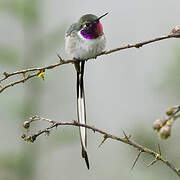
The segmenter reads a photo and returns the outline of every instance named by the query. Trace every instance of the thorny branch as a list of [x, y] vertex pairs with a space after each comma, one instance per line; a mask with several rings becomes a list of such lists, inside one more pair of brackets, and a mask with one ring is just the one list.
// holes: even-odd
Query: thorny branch
[[[124, 131], [124, 137], [122, 138], [113, 135], [95, 127], [85, 124], [78, 123], [77, 121], [69, 122], [58, 122], [48, 119], [36, 116], [33, 117], [29, 119], [31, 120], [24, 122], [24, 128], [29, 129], [32, 122], [37, 120], [46, 121], [51, 124], [47, 128], [38, 132], [32, 135], [24, 134], [23, 133], [22, 137], [25, 141], [34, 142], [37, 138], [39, 136], [42, 134], [49, 134], [52, 129], [59, 126], [74, 126], [78, 127], [81, 126], [93, 130], [93, 132], [97, 132], [103, 135], [103, 140], [99, 146], [100, 146], [108, 139], [112, 139], [129, 145], [137, 149], [139, 152], [133, 164], [132, 168], [134, 167], [139, 158], [142, 153], [146, 153], [149, 154], [155, 158], [148, 166], [152, 165], [158, 161], [158, 160], [162, 162], [168, 166], [171, 169], [180, 177], [180, 169], [177, 168], [162, 156], [159, 144], [158, 147], [158, 152], [156, 152], [135, 142], [131, 140], [131, 136], [127, 136]], [[44, 78], [44, 72], [47, 70], [55, 68], [61, 65], [71, 63], [75, 63], [76, 61], [75, 59], [71, 60], [64, 60], [58, 55], [57, 55], [59, 59], [58, 63], [43, 67], [39, 68], [32, 68], [18, 71], [10, 73], [6, 72], [3, 73], [3, 77], [0, 80], [0, 93], [4, 91], [6, 89], [17, 84], [26, 82], [27, 80], [37, 76], [40, 77]], [[175, 38], [180, 38], [180, 26], [176, 26], [176, 27], [172, 29], [171, 33], [151, 40], [140, 42], [133, 44], [129, 44], [125, 46], [121, 46], [121, 47], [105, 51], [104, 51], [97, 56], [106, 55], [125, 49], [134, 48], [139, 48], [143, 46], [148, 44], [166, 39]], [[167, 125], [171, 125], [174, 120], [180, 117], [180, 115], [179, 115], [175, 117], [175, 116], [180, 110], [179, 106], [178, 105], [179, 110], [175, 111], [170, 115], [166, 114], [169, 116], [166, 122], [164, 123]], [[3, 82], [11, 77], [17, 77], [18, 75], [22, 76], [20, 79], [16, 80], [4, 85], [2, 85], [2, 81]], [[160, 124], [160, 129], [164, 128], [164, 124]]]
[[[52, 69], [58, 66], [65, 64], [71, 63], [75, 63], [76, 61], [75, 59], [71, 60], [63, 60], [58, 54], [59, 61], [58, 63], [43, 67], [39, 68], [32, 68], [18, 71], [10, 73], [5, 72], [4, 71], [3, 76], [0, 80], [0, 93], [4, 91], [6, 89], [17, 84], [26, 82], [27, 80], [37, 76], [44, 78], [44, 74], [41, 75], [42, 71], [43, 73], [47, 70]], [[139, 48], [143, 46], [144, 45], [159, 41], [161, 40], [173, 38], [180, 38], [180, 26], [175, 26], [177, 27], [173, 28], [170, 34], [166, 35], [146, 41], [140, 42], [133, 44], [129, 44], [125, 46], [120, 46], [122, 47], [112, 49], [110, 50], [104, 51], [100, 54], [97, 56], [106, 55], [125, 49], [134, 48]], [[13, 76], [17, 76], [15, 75], [22, 75], [22, 78], [18, 80], [11, 82], [5, 85], [1, 85], [2, 82]], [[87, 60], [89, 60], [88, 58]]]
[[122, 142], [123, 143], [127, 144], [133, 147], [139, 151], [137, 158], [136, 158], [132, 168], [134, 167], [141, 154], [142, 153], [146, 153], [154, 157], [154, 159], [148, 166], [148, 167], [159, 161], [163, 162], [165, 164], [171, 169], [180, 177], [180, 169], [176, 168], [175, 166], [162, 156], [161, 149], [160, 151], [160, 146], [158, 143], [158, 152], [156, 152], [135, 142], [136, 141], [131, 140], [131, 136], [127, 136], [124, 131], [124, 137], [121, 138], [106, 132], [102, 130], [95, 127], [96, 126], [91, 126], [86, 124], [82, 124], [76, 121], [68, 122], [57, 122], [50, 119], [43, 118], [38, 116], [34, 116], [29, 119], [29, 121], [25, 121], [24, 124], [24, 128], [28, 129], [30, 128], [30, 124], [35, 121], [45, 121], [51, 124], [46, 128], [43, 130], [41, 130], [36, 133], [31, 135], [25, 134], [24, 133], [21, 137], [26, 141], [30, 142], [34, 142], [37, 138], [38, 137], [43, 134], [48, 134], [48, 136], [50, 132], [53, 128], [57, 128], [59, 126], [74, 126], [78, 127], [80, 126], [85, 127], [88, 129], [90, 129], [94, 131], [92, 132], [97, 132], [103, 135], [103, 141], [101, 144], [107, 139], [110, 139]]

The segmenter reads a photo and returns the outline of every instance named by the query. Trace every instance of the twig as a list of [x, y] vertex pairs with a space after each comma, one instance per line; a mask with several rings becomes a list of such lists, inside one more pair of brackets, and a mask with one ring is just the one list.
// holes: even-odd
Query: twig
[[[64, 60], [57, 54], [59, 61], [58, 63], [43, 67], [39, 68], [32, 68], [18, 71], [10, 73], [5, 72], [4, 71], [3, 76], [0, 80], [0, 93], [2, 92], [9, 87], [17, 84], [26, 82], [29, 79], [38, 76], [41, 72], [45, 72], [45, 70], [47, 70], [52, 69], [64, 64], [67, 64], [76, 62], [76, 60], [75, 59], [71, 60]], [[171, 32], [170, 34], [166, 35], [150, 40], [137, 43], [133, 44], [129, 44], [125, 46], [120, 46], [122, 47], [112, 49], [110, 50], [104, 51], [97, 56], [106, 55], [125, 49], [134, 48], [139, 48], [145, 45], [162, 40], [166, 39], [175, 38], [179, 38], [180, 36], [179, 28], [177, 25]], [[28, 75], [28, 78], [24, 78], [10, 83], [6, 85], [1, 85], [2, 82], [10, 77], [15, 76], [21, 74], [23, 74], [24, 77], [26, 73], [35, 73], [33, 74]], [[88, 58], [87, 60], [89, 60]]]
[[23, 83], [29, 79], [38, 75], [40, 73], [35, 73], [30, 75], [29, 74], [26, 78], [25, 76], [24, 78], [10, 83], [4, 86], [1, 86], [0, 91], [0, 93], [7, 88], [15, 85], [21, 83]]
[[158, 41], [171, 38], [177, 38], [178, 36], [179, 34], [180, 36], [180, 31], [179, 33], [175, 35], [175, 34], [172, 33], [167, 35], [162, 36], [157, 38], [155, 38], [151, 40], [141, 42], [133, 44], [129, 44], [125, 46], [119, 47], [121, 48], [116, 48], [111, 50], [105, 51], [101, 54], [100, 55], [113, 53], [114, 52], [119, 51], [124, 49], [135, 48], [139, 48], [147, 44], [148, 44]]
[[[12, 82], [4, 86], [1, 85], [0, 89], [0, 93], [6, 89], [7, 88], [11, 86], [13, 86], [20, 83], [23, 83], [29, 79], [33, 77], [34, 77], [38, 76], [41, 72], [45, 72], [45, 70], [52, 69], [63, 64], [72, 63], [76, 62], [74, 61], [76, 60], [60, 60], [58, 63], [43, 67], [39, 68], [33, 68], [17, 71], [10, 73], [5, 72], [3, 73], [4, 77], [0, 79], [0, 83], [2, 83], [2, 82], [10, 77], [21, 74], [23, 75], [23, 78], [19, 80]], [[33, 72], [32, 74], [30, 74], [25, 78], [26, 73], [30, 73]], [[59, 54], [58, 57], [60, 58]], [[34, 73], [35, 71], [37, 73]]]
[[[49, 119], [43, 118], [36, 116], [35, 116], [30, 119], [30, 121], [25, 121], [24, 125], [25, 129], [27, 126], [29, 129], [31, 123], [34, 121], [41, 120], [49, 122], [51, 125], [44, 129], [45, 130], [40, 130], [40, 131], [34, 134], [30, 135], [23, 134], [22, 137], [25, 141], [33, 142], [41, 135], [48, 132], [49, 133], [54, 127], [63, 126], [74, 126], [78, 127], [80, 126], [85, 127], [89, 129], [93, 130], [93, 132], [97, 132], [101, 134], [105, 137], [111, 139], [127, 144], [135, 148], [140, 152], [137, 157], [134, 164], [133, 163], [133, 167], [137, 161], [139, 157], [142, 152], [149, 154], [155, 158], [155, 160], [151, 163], [150, 163], [151, 165], [158, 160], [159, 160], [165, 164], [171, 169], [180, 177], [180, 171], [172, 164], [161, 155], [161, 151], [159, 145], [158, 148], [158, 153], [133, 141], [129, 138], [126, 137], [128, 137], [127, 135], [123, 138], [118, 137], [104, 131], [95, 127], [96, 126], [91, 126], [86, 124], [82, 124], [76, 121], [68, 122], [57, 122]], [[25, 125], [29, 124], [28, 125], [28, 126]]]

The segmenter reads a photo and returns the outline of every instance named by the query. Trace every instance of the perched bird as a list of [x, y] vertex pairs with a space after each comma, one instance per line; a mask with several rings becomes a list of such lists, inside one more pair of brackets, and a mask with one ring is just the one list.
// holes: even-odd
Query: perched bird
[[[83, 81], [84, 73], [85, 60], [92, 58], [96, 58], [104, 49], [105, 48], [106, 40], [103, 30], [102, 24], [100, 23], [100, 19], [108, 14], [109, 13], [107, 13], [103, 15], [99, 17], [98, 17], [92, 14], [87, 14], [81, 17], [78, 22], [71, 25], [67, 31], [65, 37], [65, 50], [68, 55], [72, 58], [76, 60], [75, 65], [75, 67], [77, 71], [77, 108], [78, 122], [84, 124], [86, 124], [86, 113], [85, 102], [84, 85]], [[88, 170], [89, 168], [89, 162], [87, 152], [87, 134], [86, 129], [85, 127], [81, 127], [79, 128], [80, 132], [80, 136], [82, 149], [82, 156], [85, 160]]]

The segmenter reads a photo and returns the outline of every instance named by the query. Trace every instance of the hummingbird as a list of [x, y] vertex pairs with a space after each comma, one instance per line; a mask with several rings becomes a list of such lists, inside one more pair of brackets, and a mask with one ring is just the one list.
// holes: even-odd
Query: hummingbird
[[[100, 19], [108, 14], [109, 13], [105, 13], [105, 14], [99, 17], [96, 16], [92, 14], [88, 14], [84, 15], [79, 19], [77, 23], [72, 24], [67, 31], [65, 35], [65, 50], [68, 55], [75, 60], [76, 60], [74, 64], [77, 72], [77, 110], [78, 122], [82, 124], [86, 124], [86, 110], [85, 103], [84, 82], [84, 71], [86, 59], [95, 58], [101, 53], [102, 53], [105, 48], [106, 43], [106, 39], [103, 30], [102, 24], [100, 23]], [[87, 131], [85, 127], [79, 127], [81, 145], [82, 147], [82, 156], [85, 160], [88, 170], [89, 168], [89, 163], [87, 151]]]

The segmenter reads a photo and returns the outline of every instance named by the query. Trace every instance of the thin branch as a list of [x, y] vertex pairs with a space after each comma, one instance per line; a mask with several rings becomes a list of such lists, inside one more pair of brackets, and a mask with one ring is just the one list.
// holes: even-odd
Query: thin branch
[[7, 88], [15, 85], [21, 83], [23, 83], [29, 79], [38, 75], [40, 73], [35, 73], [30, 75], [29, 74], [26, 78], [25, 76], [24, 78], [10, 83], [4, 86], [1, 86], [0, 91], [0, 93]]
[[148, 44], [159, 41], [166, 39], [173, 38], [178, 38], [178, 34], [180, 37], [180, 32], [177, 34], [172, 33], [167, 35], [166, 35], [156, 38], [155, 38], [151, 40], [141, 42], [133, 44], [129, 44], [125, 46], [119, 47], [121, 48], [116, 48], [111, 50], [105, 51], [101, 54], [100, 55], [113, 53], [114, 52], [119, 51], [124, 49], [135, 48], [139, 48], [147, 44]]
[[[0, 94], [2, 92], [9, 87], [20, 83], [24, 83], [25, 82], [31, 78], [38, 76], [41, 72], [45, 72], [47, 70], [55, 68], [61, 65], [77, 62], [76, 61], [75, 59], [71, 60], [65, 60], [60, 57], [61, 56], [57, 54], [59, 61], [58, 63], [43, 67], [39, 68], [32, 68], [18, 71], [10, 73], [5, 72], [4, 71], [3, 76], [0, 80]], [[129, 44], [125, 46], [120, 46], [122, 47], [112, 49], [110, 50], [104, 51], [97, 56], [106, 55], [116, 52], [117, 51], [118, 51], [131, 48], [139, 48], [143, 46], [148, 44], [166, 39], [175, 38], [179, 38], [180, 36], [180, 30], [179, 26], [176, 26], [171, 32], [170, 34], [166, 35], [146, 41], [140, 42], [133, 44]], [[20, 75], [18, 74], [23, 74], [24, 77], [26, 73], [32, 73], [34, 74], [29, 74], [28, 77], [15, 81], [3, 86], [1, 83], [7, 79], [13, 76]], [[87, 60], [89, 60], [88, 58]]]
[[[0, 93], [4, 91], [7, 88], [11, 86], [13, 86], [20, 83], [24, 83], [26, 81], [31, 78], [36, 77], [42, 72], [45, 72], [45, 70], [52, 69], [63, 64], [72, 63], [76, 62], [74, 61], [76, 60], [62, 60], [61, 59], [58, 63], [43, 67], [39, 68], [33, 68], [17, 71], [10, 73], [5, 72], [3, 73], [4, 77], [0, 79], [0, 83], [2, 83], [2, 82], [10, 77], [21, 74], [23, 75], [23, 78], [19, 80], [12, 82], [4, 86], [1, 85], [0, 88]], [[26, 73], [31, 73], [32, 71], [32, 74], [30, 74], [25, 78]], [[59, 60], [60, 58], [60, 57], [58, 54]]]
[[29, 119], [31, 120], [24, 122], [24, 126], [27, 130], [30, 126], [30, 122], [31, 123], [34, 121], [39, 121], [37, 120], [44, 121], [45, 121], [51, 124], [49, 126], [43, 130], [41, 130], [38, 132], [34, 134], [30, 135], [23, 134], [22, 137], [25, 141], [33, 142], [41, 135], [45, 133], [49, 133], [53, 128], [60, 126], [68, 126], [85, 127], [88, 129], [90, 129], [94, 131], [92, 132], [97, 132], [101, 134], [105, 137], [109, 139], [112, 139], [129, 145], [133, 147], [139, 151], [138, 157], [136, 159], [134, 164], [136, 163], [139, 157], [142, 152], [146, 153], [154, 157], [156, 159], [151, 163], [150, 163], [151, 165], [158, 160], [159, 160], [165, 164], [171, 169], [180, 177], [180, 171], [172, 164], [161, 155], [160, 147], [158, 147], [158, 152], [156, 152], [135, 142], [133, 141], [129, 138], [127, 138], [128, 136], [121, 138], [106, 132], [102, 130], [95, 127], [96, 126], [91, 126], [86, 124], [82, 124], [76, 121], [70, 122], [58, 122], [48, 119], [36, 116], [33, 117]]

